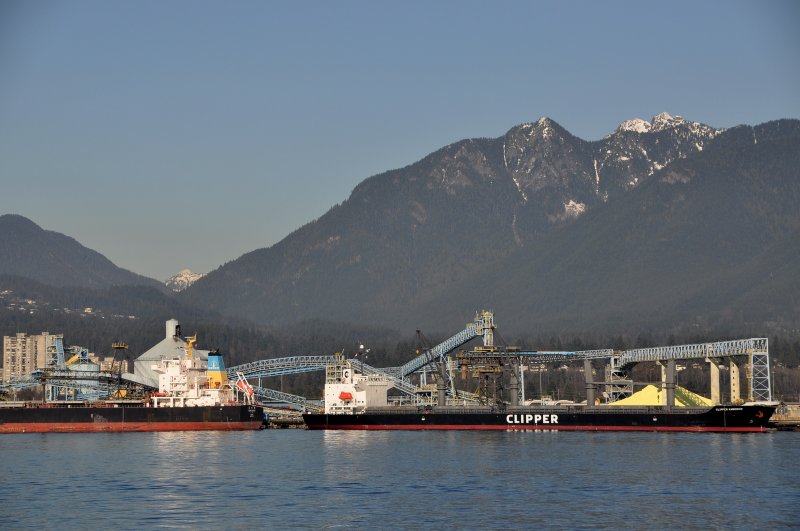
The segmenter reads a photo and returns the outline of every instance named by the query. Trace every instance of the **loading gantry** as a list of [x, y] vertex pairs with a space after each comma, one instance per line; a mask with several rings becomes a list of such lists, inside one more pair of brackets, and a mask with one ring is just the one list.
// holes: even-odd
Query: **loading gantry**
[[[605, 401], [614, 402], [631, 395], [635, 385], [656, 383], [665, 391], [662, 395], [663, 405], [675, 405], [676, 371], [676, 360], [704, 359], [710, 366], [710, 402], [718, 406], [722, 401], [720, 389], [720, 366], [726, 362], [729, 370], [730, 394], [730, 403], [757, 402], [772, 402], [768, 341], [765, 337], [737, 340], [625, 350], [620, 351], [611, 349], [576, 351], [519, 351], [507, 348], [493, 349], [478, 348], [459, 354], [459, 361], [463, 372], [469, 370], [500, 373], [499, 367], [504, 367], [509, 377], [510, 403], [515, 403], [518, 397], [517, 375], [520, 365], [583, 361], [587, 403], [593, 404], [602, 388]], [[631, 370], [637, 363], [656, 362], [661, 368], [661, 382], [634, 382], [631, 378]], [[604, 380], [595, 381], [592, 360], [605, 360]]]

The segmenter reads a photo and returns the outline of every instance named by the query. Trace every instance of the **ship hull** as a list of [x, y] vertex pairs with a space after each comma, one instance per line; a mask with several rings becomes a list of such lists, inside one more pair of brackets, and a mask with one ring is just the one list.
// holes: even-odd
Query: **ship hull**
[[171, 407], [158, 408], [135, 406], [62, 406], [58, 407], [38, 406], [6, 408], [0, 408], [0, 433], [87, 432], [140, 432], [163, 431], [205, 431], [214, 430], [227, 431], [258, 430], [264, 425], [264, 416], [260, 407], [249, 405], [228, 405], [223, 406]]
[[697, 431], [730, 432], [759, 432], [766, 431], [769, 419], [774, 411], [774, 406], [717, 406], [706, 408], [674, 408], [670, 410], [659, 407], [635, 408], [609, 407], [537, 407], [509, 408], [503, 412], [487, 410], [459, 408], [383, 408], [355, 414], [303, 414], [308, 429], [371, 430], [552, 430], [579, 431]]

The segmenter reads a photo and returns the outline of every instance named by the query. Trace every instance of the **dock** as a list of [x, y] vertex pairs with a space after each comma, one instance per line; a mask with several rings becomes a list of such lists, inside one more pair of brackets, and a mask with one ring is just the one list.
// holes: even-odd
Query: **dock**
[[784, 404], [780, 405], [770, 420], [770, 425], [780, 431], [800, 431], [800, 404], [794, 403], [790, 404]]
[[294, 409], [264, 406], [263, 409], [268, 415], [268, 428], [271, 429], [305, 429], [306, 427], [302, 417], [302, 412]]

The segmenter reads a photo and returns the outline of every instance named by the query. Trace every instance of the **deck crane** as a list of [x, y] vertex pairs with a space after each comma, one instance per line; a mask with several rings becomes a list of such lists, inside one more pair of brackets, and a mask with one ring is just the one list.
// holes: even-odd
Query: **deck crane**
[[194, 346], [197, 341], [197, 335], [189, 337], [186, 338], [186, 345], [185, 349], [188, 360], [192, 360], [193, 356], [193, 352]]

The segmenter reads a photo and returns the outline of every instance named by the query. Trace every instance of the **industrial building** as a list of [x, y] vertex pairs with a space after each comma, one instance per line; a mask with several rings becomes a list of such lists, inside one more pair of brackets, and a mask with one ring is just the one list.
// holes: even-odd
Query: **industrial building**
[[[123, 375], [123, 379], [151, 387], [158, 388], [159, 384], [159, 374], [153, 370], [153, 366], [162, 360], [186, 357], [186, 349], [189, 348], [189, 340], [182, 335], [179, 321], [171, 319], [166, 322], [165, 337], [159, 342], [134, 360], [134, 374], [128, 373]], [[204, 361], [208, 359], [209, 350], [193, 349], [193, 356]]]

